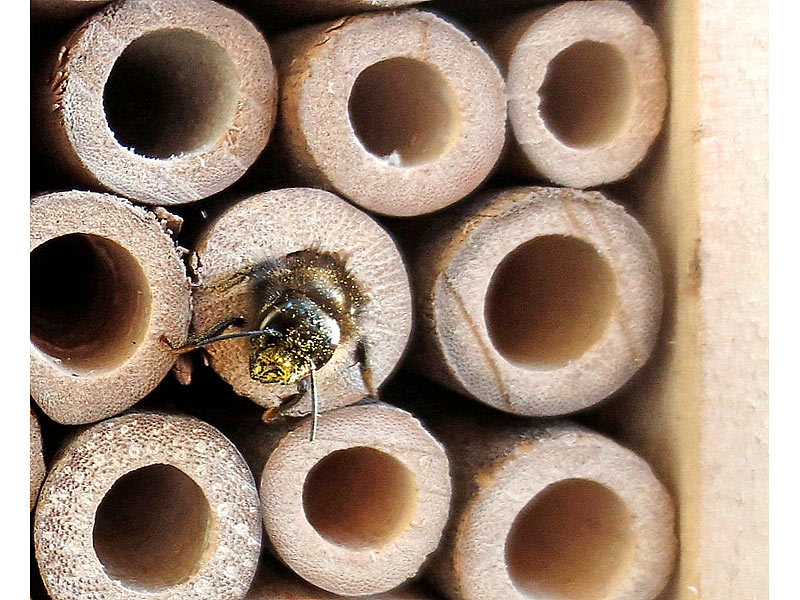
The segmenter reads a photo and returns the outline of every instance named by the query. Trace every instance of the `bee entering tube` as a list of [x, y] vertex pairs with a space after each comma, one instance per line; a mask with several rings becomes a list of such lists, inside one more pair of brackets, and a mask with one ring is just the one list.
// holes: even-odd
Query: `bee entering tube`
[[[314, 373], [330, 360], [342, 340], [357, 338], [356, 318], [367, 300], [339, 257], [329, 253], [304, 250], [289, 254], [277, 261], [258, 264], [239, 271], [219, 283], [208, 286], [207, 290], [225, 292], [236, 286], [248, 283], [256, 307], [254, 320], [240, 315], [229, 317], [206, 331], [190, 338], [184, 346], [176, 347], [164, 340], [175, 353], [184, 353], [216, 343], [237, 338], [250, 338], [249, 374], [251, 379], [261, 383], [298, 384], [298, 394], [265, 414], [265, 421], [275, 417], [297, 402], [309, 383], [312, 400], [312, 417], [311, 440], [315, 440], [319, 409], [319, 400]], [[375, 396], [372, 376], [365, 359], [364, 345], [359, 341], [362, 374], [365, 384], [371, 395]], [[224, 333], [229, 327], [241, 327], [241, 331]]]

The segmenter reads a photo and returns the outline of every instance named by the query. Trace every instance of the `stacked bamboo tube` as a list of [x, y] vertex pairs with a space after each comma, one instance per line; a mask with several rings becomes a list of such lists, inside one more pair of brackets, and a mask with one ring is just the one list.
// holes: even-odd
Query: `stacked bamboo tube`
[[[618, 1], [574, 2], [517, 14], [506, 12], [476, 27], [485, 45], [447, 16], [411, 7], [407, 0], [272, 2], [243, 14], [209, 0], [119, 0], [97, 11], [51, 48], [33, 97], [43, 151], [61, 182], [90, 188], [37, 195], [31, 203], [31, 395], [47, 419], [72, 426], [45, 476], [40, 429], [31, 410], [31, 500], [35, 553], [45, 588], [52, 599], [369, 597], [407, 600], [437, 597], [426, 586], [452, 600], [527, 598], [651, 600], [666, 586], [676, 558], [675, 506], [644, 459], [579, 423], [531, 420], [583, 410], [616, 393], [642, 368], [657, 345], [663, 282], [656, 249], [633, 215], [603, 192], [581, 190], [629, 176], [657, 137], [666, 107], [665, 67], [655, 34], [627, 4]], [[299, 352], [269, 372], [309, 367], [315, 378], [258, 378], [266, 341], [252, 330], [299, 336]], [[79, 15], [89, 2], [34, 3], [45, 19]], [[261, 9], [288, 14], [299, 26], [275, 32], [257, 21]], [[327, 335], [324, 354], [297, 330]], [[230, 335], [188, 356], [173, 351]], [[565, 187], [534, 186], [537, 177]], [[413, 380], [405, 365], [428, 379]]]

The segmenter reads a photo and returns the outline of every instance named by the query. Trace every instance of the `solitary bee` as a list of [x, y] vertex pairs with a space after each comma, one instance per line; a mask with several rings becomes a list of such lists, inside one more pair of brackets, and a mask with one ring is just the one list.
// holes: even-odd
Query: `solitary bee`
[[[280, 259], [246, 268], [219, 283], [208, 286], [206, 290], [223, 292], [249, 281], [254, 305], [252, 317], [237, 315], [229, 317], [205, 332], [191, 336], [185, 345], [176, 348], [166, 340], [173, 352], [179, 354], [234, 338], [250, 338], [249, 374], [253, 380], [264, 383], [298, 384], [298, 394], [286, 400], [278, 407], [267, 412], [265, 418], [271, 418], [295, 404], [305, 390], [305, 382], [310, 381], [312, 401], [311, 441], [315, 439], [319, 409], [314, 372], [328, 363], [341, 341], [357, 337], [357, 317], [367, 300], [354, 279], [337, 255], [311, 250], [302, 250], [287, 255]], [[359, 338], [357, 342], [357, 352], [365, 385], [370, 394], [374, 395], [373, 377], [368, 365], [364, 342]], [[232, 326], [245, 327], [242, 331], [223, 333]]]

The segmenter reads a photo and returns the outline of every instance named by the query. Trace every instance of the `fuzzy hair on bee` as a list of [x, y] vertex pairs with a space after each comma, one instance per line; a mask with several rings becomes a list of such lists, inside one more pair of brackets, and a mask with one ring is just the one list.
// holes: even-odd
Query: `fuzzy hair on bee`
[[[254, 265], [235, 273], [221, 282], [204, 287], [205, 291], [226, 292], [235, 286], [248, 284], [252, 307], [249, 315], [234, 315], [204, 332], [193, 336], [181, 347], [170, 346], [175, 353], [182, 353], [234, 338], [250, 337], [249, 376], [260, 383], [298, 384], [298, 395], [274, 410], [267, 413], [270, 417], [295, 403], [305, 390], [304, 383], [310, 381], [312, 400], [312, 441], [315, 435], [319, 408], [314, 373], [329, 362], [339, 345], [345, 341], [356, 340], [365, 386], [374, 395], [372, 379], [363, 342], [359, 337], [357, 323], [359, 311], [368, 301], [339, 255], [308, 249], [289, 254], [276, 260]], [[222, 333], [232, 326], [242, 328], [239, 332]]]

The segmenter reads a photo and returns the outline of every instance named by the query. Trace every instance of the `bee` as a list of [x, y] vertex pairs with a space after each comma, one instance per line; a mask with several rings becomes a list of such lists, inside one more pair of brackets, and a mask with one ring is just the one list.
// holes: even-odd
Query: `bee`
[[[348, 340], [355, 339], [363, 380], [370, 395], [375, 395], [372, 373], [368, 365], [364, 340], [358, 337], [358, 315], [368, 300], [338, 255], [309, 249], [291, 253], [279, 259], [248, 267], [217, 283], [203, 289], [224, 293], [236, 286], [248, 283], [253, 304], [252, 315], [232, 315], [203, 333], [192, 335], [184, 346], [176, 347], [163, 337], [173, 353], [180, 354], [234, 338], [250, 338], [249, 374], [252, 380], [262, 383], [298, 384], [298, 393], [264, 415], [267, 420], [293, 406], [307, 389], [306, 382], [310, 383], [312, 402], [311, 441], [316, 437], [319, 407], [314, 373], [328, 363], [339, 345]], [[241, 331], [225, 333], [230, 327], [240, 327]]]

